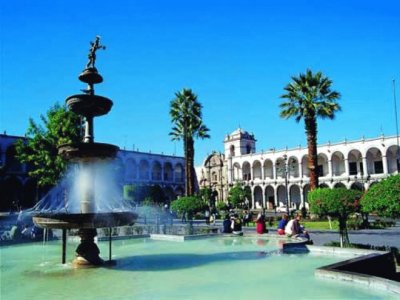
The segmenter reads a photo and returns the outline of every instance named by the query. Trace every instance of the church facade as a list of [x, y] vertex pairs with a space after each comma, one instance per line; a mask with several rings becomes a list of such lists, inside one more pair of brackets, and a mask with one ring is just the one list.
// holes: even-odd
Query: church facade
[[[219, 154], [223, 159], [223, 167], [219, 167], [222, 175], [218, 184], [208, 175], [213, 174], [214, 169], [207, 165], [208, 160], [212, 155], [207, 158], [202, 166], [198, 170], [198, 175], [200, 186], [210, 185], [219, 195], [218, 200], [227, 201], [228, 189], [237, 183], [250, 187], [253, 199], [249, 200], [251, 208], [260, 208], [273, 209], [278, 206], [286, 205], [286, 195], [290, 207], [299, 209], [303, 207], [308, 208], [307, 194], [309, 190], [309, 171], [307, 165], [307, 147], [301, 147], [279, 150], [272, 149], [268, 151], [256, 152], [256, 140], [254, 135], [242, 129], [238, 129], [225, 137], [224, 142], [224, 154]], [[370, 186], [389, 175], [398, 174], [397, 156], [399, 151], [398, 138], [381, 136], [376, 138], [347, 141], [318, 145], [318, 163], [319, 183], [320, 187], [327, 187], [331, 188], [342, 187], [349, 189], [367, 190]]]

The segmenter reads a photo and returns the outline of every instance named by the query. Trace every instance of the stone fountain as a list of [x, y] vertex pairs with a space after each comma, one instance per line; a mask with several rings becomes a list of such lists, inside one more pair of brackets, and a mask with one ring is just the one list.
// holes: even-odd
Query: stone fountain
[[95, 190], [95, 171], [89, 167], [100, 161], [111, 160], [115, 157], [119, 148], [114, 145], [94, 142], [94, 118], [108, 114], [113, 104], [111, 100], [103, 96], [95, 95], [94, 85], [102, 82], [103, 78], [95, 67], [96, 51], [105, 47], [100, 44], [100, 39], [98, 35], [92, 44], [88, 55], [89, 59], [85, 69], [79, 76], [79, 80], [87, 84], [87, 89], [83, 90], [84, 94], [72, 95], [65, 100], [69, 109], [79, 115], [84, 117], [85, 123], [85, 132], [83, 141], [77, 144], [67, 144], [59, 147], [58, 153], [72, 163], [78, 164], [82, 169], [88, 167], [90, 171], [85, 174], [86, 186], [79, 196], [80, 212], [71, 213], [66, 210], [62, 211], [45, 211], [37, 210], [33, 212], [33, 222], [41, 228], [58, 229], [63, 229], [63, 263], [65, 263], [66, 231], [70, 229], [77, 229], [81, 240], [76, 250], [76, 257], [74, 261], [75, 266], [100, 265], [105, 261], [99, 257], [100, 252], [94, 240], [97, 234], [97, 228], [110, 228], [110, 261], [111, 259], [111, 228], [119, 226], [132, 225], [137, 218], [137, 214], [131, 210], [123, 210], [113, 209], [109, 211], [98, 211], [96, 203]]

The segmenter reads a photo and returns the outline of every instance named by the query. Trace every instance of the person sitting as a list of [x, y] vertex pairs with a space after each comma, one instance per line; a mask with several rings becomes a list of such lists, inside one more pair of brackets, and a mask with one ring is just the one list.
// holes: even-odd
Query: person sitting
[[262, 234], [267, 232], [265, 222], [265, 215], [264, 211], [260, 211], [258, 215], [257, 214], [256, 225], [256, 231], [258, 234]]
[[230, 218], [228, 214], [227, 214], [224, 219], [223, 224], [222, 234], [223, 233], [232, 233], [231, 224]]
[[278, 224], [277, 233], [279, 235], [285, 235], [285, 228], [288, 222], [288, 215], [286, 214], [284, 214]]
[[294, 219], [290, 220], [287, 224], [285, 228], [285, 232], [287, 236], [292, 237], [298, 237], [305, 238], [310, 241], [310, 237], [307, 231], [305, 231], [303, 226], [300, 225], [301, 215], [302, 214], [297, 213]]
[[238, 215], [239, 214], [234, 214], [234, 215], [231, 219], [231, 225], [232, 233], [236, 235], [243, 235], [242, 228], [242, 222]]

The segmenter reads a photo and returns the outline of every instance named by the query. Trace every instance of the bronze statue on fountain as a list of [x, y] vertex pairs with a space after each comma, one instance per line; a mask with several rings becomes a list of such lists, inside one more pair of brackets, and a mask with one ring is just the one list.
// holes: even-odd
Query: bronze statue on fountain
[[[80, 213], [38, 211], [34, 212], [33, 220], [36, 225], [43, 228], [63, 229], [63, 263], [65, 263], [65, 255], [66, 229], [78, 229], [78, 233], [81, 238], [81, 242], [76, 251], [77, 256], [74, 262], [77, 266], [86, 265], [101, 265], [103, 262], [99, 255], [100, 251], [94, 241], [97, 232], [96, 228], [108, 228], [120, 226], [133, 224], [137, 218], [137, 214], [132, 211], [127, 210], [97, 211], [95, 192], [94, 179], [95, 174], [88, 174], [90, 184], [80, 196]], [[113, 103], [110, 99], [95, 94], [94, 85], [102, 82], [103, 78], [95, 67], [96, 55], [96, 51], [100, 49], [105, 49], [105, 46], [100, 45], [100, 37], [96, 35], [96, 40], [91, 45], [88, 56], [89, 60], [84, 70], [79, 76], [79, 80], [87, 84], [87, 89], [83, 90], [84, 94], [78, 94], [70, 96], [66, 100], [66, 104], [70, 110], [84, 117], [85, 121], [85, 134], [82, 142], [77, 144], [70, 144], [59, 146], [59, 154], [64, 157], [69, 161], [79, 164], [82, 168], [103, 160], [111, 160], [116, 157], [117, 151], [120, 149], [114, 145], [94, 142], [94, 118], [105, 115], [111, 110]]]

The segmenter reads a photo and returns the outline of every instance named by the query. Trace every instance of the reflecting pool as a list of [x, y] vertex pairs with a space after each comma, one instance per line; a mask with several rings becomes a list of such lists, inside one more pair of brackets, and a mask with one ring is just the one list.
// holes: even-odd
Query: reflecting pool
[[[315, 269], [347, 258], [313, 254], [284, 254], [279, 251], [280, 240], [245, 237], [219, 237], [181, 242], [146, 239], [133, 239], [113, 241], [113, 257], [117, 262], [116, 266], [84, 269], [74, 269], [72, 264], [60, 264], [61, 246], [60, 242], [56, 241], [45, 244], [37, 243], [1, 247], [1, 299], [154, 299], [254, 299], [258, 297], [269, 299], [390, 299], [394, 296], [372, 291], [359, 285], [314, 278]], [[72, 261], [76, 245], [74, 241], [68, 241], [68, 261]], [[108, 253], [108, 242], [99, 242], [100, 253]]]

